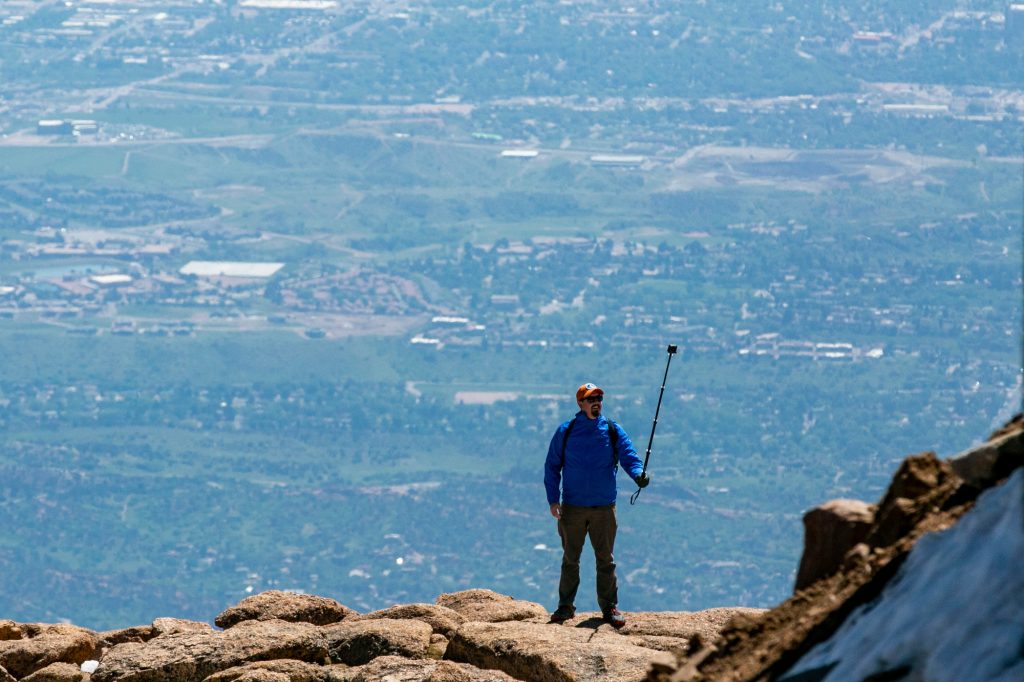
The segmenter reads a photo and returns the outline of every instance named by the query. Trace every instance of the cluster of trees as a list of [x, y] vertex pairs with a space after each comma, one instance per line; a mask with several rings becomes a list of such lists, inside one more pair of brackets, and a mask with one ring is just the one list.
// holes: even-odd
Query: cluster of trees
[[202, 204], [156, 192], [144, 192], [115, 187], [98, 187], [90, 183], [73, 183], [69, 179], [36, 178], [32, 179], [12, 179], [0, 183], [0, 200], [33, 217], [36, 225], [63, 226], [78, 224], [96, 225], [106, 227], [120, 227], [178, 220], [188, 220], [214, 216], [218, 210], [212, 205]]

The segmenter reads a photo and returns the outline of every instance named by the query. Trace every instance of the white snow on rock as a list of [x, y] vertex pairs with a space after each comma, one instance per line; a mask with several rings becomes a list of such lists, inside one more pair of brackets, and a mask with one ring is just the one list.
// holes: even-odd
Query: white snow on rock
[[91, 673], [95, 672], [99, 665], [98, 661], [92, 660], [87, 660], [82, 663], [80, 667], [81, 671], [87, 673]]
[[931, 682], [999, 681], [1024, 681], [1024, 469], [1019, 469], [1004, 484], [981, 495], [975, 507], [948, 530], [920, 538], [904, 564], [876, 600], [855, 610], [831, 638], [815, 647], [781, 678], [781, 682], [803, 673], [826, 682], [860, 680], [886, 672], [900, 674], [899, 679], [927, 680]]

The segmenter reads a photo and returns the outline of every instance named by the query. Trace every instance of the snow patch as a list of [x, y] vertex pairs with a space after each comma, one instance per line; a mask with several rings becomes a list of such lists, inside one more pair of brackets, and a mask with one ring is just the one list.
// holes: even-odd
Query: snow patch
[[1020, 570], [1024, 552], [1024, 469], [1019, 469], [1004, 484], [981, 495], [975, 507], [950, 529], [920, 538], [904, 564], [876, 600], [855, 610], [831, 638], [809, 651], [779, 682], [814, 671], [825, 675], [814, 678], [826, 681], [857, 680], [899, 671], [902, 679], [928, 680], [932, 682], [960, 682], [967, 680], [1024, 680], [1024, 571]]

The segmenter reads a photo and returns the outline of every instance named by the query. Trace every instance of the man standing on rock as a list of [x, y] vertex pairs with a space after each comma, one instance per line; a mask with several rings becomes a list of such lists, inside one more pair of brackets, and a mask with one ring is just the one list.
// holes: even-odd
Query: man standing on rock
[[579, 562], [585, 540], [588, 535], [596, 558], [597, 600], [605, 621], [617, 628], [625, 626], [625, 618], [617, 607], [618, 599], [613, 550], [617, 527], [615, 505], [617, 497], [616, 475], [619, 463], [640, 488], [648, 486], [649, 478], [628, 435], [618, 424], [601, 415], [604, 391], [590, 382], [577, 388], [576, 397], [579, 411], [574, 418], [560, 425], [552, 438], [546, 458], [544, 480], [550, 512], [556, 518], [563, 549], [558, 607], [550, 618], [552, 622], [561, 623], [575, 616], [574, 602], [580, 580]]

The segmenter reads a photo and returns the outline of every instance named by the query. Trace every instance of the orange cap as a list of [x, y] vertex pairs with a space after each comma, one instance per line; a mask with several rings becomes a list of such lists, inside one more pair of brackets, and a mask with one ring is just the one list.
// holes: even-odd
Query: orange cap
[[594, 384], [589, 382], [579, 386], [576, 392], [576, 397], [577, 403], [587, 397], [597, 395], [603, 395], [603, 390]]

